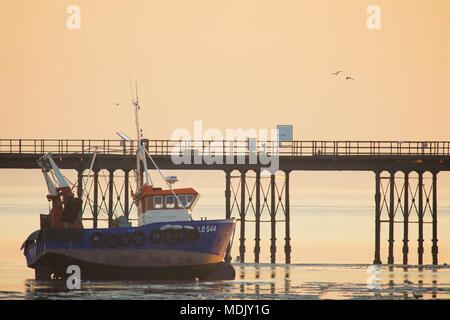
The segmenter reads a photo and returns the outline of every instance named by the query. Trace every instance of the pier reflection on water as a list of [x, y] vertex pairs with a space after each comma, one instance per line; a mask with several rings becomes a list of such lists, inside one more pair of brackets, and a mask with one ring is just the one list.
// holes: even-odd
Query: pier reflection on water
[[[240, 282], [240, 293], [259, 298], [302, 299], [344, 299], [348, 298], [363, 299], [448, 299], [450, 295], [450, 273], [448, 267], [422, 266], [393, 266], [351, 265], [313, 264], [309, 265], [274, 265], [266, 266], [254, 265], [254, 280], [261, 280], [254, 282], [245, 280], [252, 276], [246, 265], [237, 267]], [[314, 278], [318, 281], [309, 281]]]

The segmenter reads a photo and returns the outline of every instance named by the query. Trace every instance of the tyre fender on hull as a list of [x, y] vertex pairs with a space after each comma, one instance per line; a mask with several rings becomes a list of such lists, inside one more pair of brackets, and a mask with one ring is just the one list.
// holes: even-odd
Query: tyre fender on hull
[[153, 244], [157, 244], [161, 242], [162, 238], [162, 231], [155, 229], [150, 234], [150, 240]]
[[184, 242], [188, 241], [191, 230], [184, 229], [181, 229], [177, 230], [177, 241], [180, 242]]
[[132, 237], [133, 243], [138, 246], [141, 246], [145, 244], [146, 240], [146, 235], [144, 232], [140, 231], [135, 231], [137, 232], [133, 232]]
[[120, 237], [118, 235], [114, 234], [109, 234], [108, 236], [107, 234], [105, 241], [107, 246], [111, 248], [114, 248], [118, 246], [120, 242]]
[[104, 234], [101, 232], [95, 232], [90, 236], [89, 241], [93, 246], [97, 247], [102, 245], [105, 239]]
[[163, 238], [164, 242], [168, 244], [172, 244], [176, 242], [177, 240], [177, 234], [176, 230], [170, 229], [168, 229], [163, 231]]

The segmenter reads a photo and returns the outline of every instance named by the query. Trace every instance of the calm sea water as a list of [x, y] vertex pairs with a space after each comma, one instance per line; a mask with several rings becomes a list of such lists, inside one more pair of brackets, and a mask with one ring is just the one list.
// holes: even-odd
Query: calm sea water
[[177, 300], [191, 300], [280, 299], [284, 300], [291, 299], [424, 299], [450, 299], [450, 269], [446, 267], [437, 268], [429, 266], [419, 269], [413, 266], [407, 269], [400, 267], [391, 268], [381, 267], [378, 274], [378, 282], [376, 272], [370, 265], [309, 264], [279, 265], [261, 264], [234, 264], [237, 274], [236, 279], [232, 281], [199, 282], [193, 281], [174, 282], [166, 281], [82, 281], [80, 290], [68, 290], [64, 281], [41, 282], [33, 280], [33, 272], [26, 269], [21, 261], [1, 261], [0, 268], [0, 299], [88, 299]]
[[[232, 254], [236, 271], [236, 279], [232, 281], [202, 282], [188, 281], [181, 282], [141, 281], [82, 281], [81, 290], [68, 290], [65, 283], [60, 281], [42, 282], [34, 281], [34, 270], [26, 268], [25, 259], [19, 249], [22, 242], [38, 225], [38, 213], [46, 212], [48, 207], [32, 205], [0, 205], [0, 299], [190, 299], [231, 299], [426, 299], [450, 299], [450, 270], [445, 263], [450, 260], [450, 210], [440, 209], [439, 231], [440, 265], [436, 267], [426, 265], [420, 268], [414, 265], [417, 261], [416, 232], [413, 225], [410, 231], [410, 266], [381, 267], [378, 271], [371, 264], [373, 257], [374, 216], [372, 207], [342, 206], [292, 206], [291, 211], [291, 230], [292, 264], [284, 265], [284, 222], [277, 223], [277, 264], [270, 264], [270, 223], [262, 223], [261, 264], [253, 264], [254, 225], [250, 223], [246, 228], [246, 263], [235, 262], [239, 251], [239, 225], [234, 236]], [[195, 217], [223, 218], [223, 206], [199, 206], [195, 212]], [[431, 264], [431, 226], [425, 225], [425, 264]], [[401, 262], [402, 224], [396, 224], [395, 262]], [[387, 261], [387, 225], [382, 226], [382, 260]]]

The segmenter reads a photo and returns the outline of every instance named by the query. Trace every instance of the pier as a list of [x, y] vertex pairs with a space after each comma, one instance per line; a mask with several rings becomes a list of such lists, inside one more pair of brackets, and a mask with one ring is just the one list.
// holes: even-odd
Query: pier
[[[230, 218], [234, 212], [239, 219], [240, 229], [239, 242], [240, 262], [244, 264], [246, 248], [245, 227], [250, 223], [255, 223], [254, 262], [259, 262], [261, 234], [260, 225], [264, 222], [271, 223], [271, 263], [276, 263], [276, 223], [285, 223], [284, 244], [285, 263], [291, 263], [290, 196], [290, 173], [294, 171], [361, 171], [374, 172], [374, 199], [375, 203], [374, 222], [375, 235], [373, 264], [381, 264], [381, 227], [386, 225], [389, 231], [387, 264], [394, 264], [394, 223], [403, 223], [403, 249], [402, 264], [408, 264], [408, 253], [410, 248], [409, 229], [412, 224], [418, 226], [417, 252], [419, 265], [423, 265], [424, 239], [424, 226], [431, 225], [432, 237], [432, 264], [438, 265], [438, 221], [437, 184], [439, 171], [450, 171], [450, 141], [314, 141], [258, 142], [254, 145], [248, 141], [241, 143], [234, 141], [191, 141], [187, 144], [174, 140], [141, 140], [161, 170], [213, 170], [225, 172], [225, 217]], [[77, 195], [82, 196], [83, 176], [88, 168], [94, 147], [98, 153], [93, 169], [92, 200], [84, 204], [85, 208], [84, 220], [92, 220], [94, 229], [98, 226], [100, 209], [107, 212], [108, 225], [112, 226], [114, 213], [120, 212], [128, 218], [133, 203], [129, 197], [132, 187], [130, 173], [135, 168], [137, 141], [107, 140], [16, 139], [0, 139], [0, 169], [39, 169], [36, 159], [50, 151], [56, 163], [61, 169], [77, 170]], [[265, 157], [276, 157], [278, 162], [277, 170], [268, 174], [264, 170], [267, 166], [257, 160]], [[190, 160], [175, 164], [173, 157], [183, 157]], [[267, 212], [271, 220], [261, 220], [262, 212]], [[423, 179], [431, 179], [430, 188], [424, 187]], [[215, 161], [203, 162], [205, 156], [212, 157]], [[85, 216], [88, 209], [91, 213], [90, 217]]]

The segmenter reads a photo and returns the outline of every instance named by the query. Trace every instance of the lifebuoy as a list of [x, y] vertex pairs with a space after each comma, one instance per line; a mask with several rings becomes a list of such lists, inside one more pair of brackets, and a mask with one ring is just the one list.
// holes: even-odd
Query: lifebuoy
[[201, 233], [196, 229], [192, 229], [194, 230], [190, 230], [189, 235], [189, 240], [192, 241], [196, 241], [200, 240], [201, 236]]
[[184, 229], [179, 229], [181, 230], [177, 230], [177, 241], [182, 242], [188, 241], [189, 237], [190, 230]]
[[150, 233], [150, 239], [152, 243], [156, 244], [160, 243], [162, 239], [162, 235], [160, 230], [156, 229]]
[[89, 240], [92, 245], [97, 247], [102, 245], [104, 241], [104, 234], [101, 232], [95, 232], [90, 236]]
[[132, 240], [132, 235], [128, 232], [121, 235], [119, 241], [121, 246], [127, 246], [131, 244]]
[[137, 245], [137, 246], [141, 246], [145, 244], [146, 240], [146, 236], [144, 232], [140, 231], [137, 231], [132, 233], [132, 237], [133, 243]]
[[117, 247], [120, 241], [120, 237], [118, 235], [114, 234], [110, 234], [108, 235], [107, 235], [105, 240], [106, 244], [108, 247], [113, 248]]
[[168, 244], [172, 244], [176, 242], [177, 240], [177, 233], [175, 230], [171, 229], [168, 229], [163, 231], [163, 240]]

